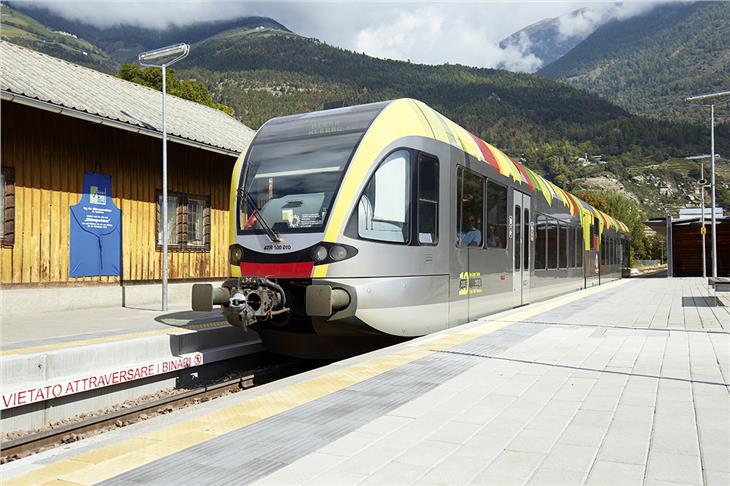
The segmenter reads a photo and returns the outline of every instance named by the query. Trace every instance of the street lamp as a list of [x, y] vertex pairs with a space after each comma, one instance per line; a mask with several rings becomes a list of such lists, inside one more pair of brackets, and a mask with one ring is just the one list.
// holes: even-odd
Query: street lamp
[[150, 67], [161, 67], [162, 83], [162, 206], [161, 210], [162, 248], [162, 311], [168, 311], [168, 216], [167, 183], [167, 141], [166, 118], [166, 67], [188, 56], [190, 45], [181, 43], [154, 50], [140, 53], [138, 59], [140, 65]]
[[[702, 274], [703, 278], [706, 278], [706, 240], [705, 236], [706, 232], [705, 225], [705, 212], [704, 199], [705, 189], [708, 185], [704, 177], [704, 163], [703, 159], [711, 158], [711, 154], [685, 157], [685, 160], [700, 160], [701, 170], [700, 180], [698, 182], [701, 189], [701, 208], [702, 228], [701, 232], [702, 248]], [[720, 158], [719, 154], [715, 154], [715, 157]]]
[[[714, 125], [714, 103], [711, 103], [711, 149], [710, 153], [711, 159], [711, 206], [712, 210], [711, 215], [712, 247], [712, 276], [717, 278], [717, 251], [716, 238], [715, 191], [715, 162]], [[730, 91], [724, 91], [713, 93], [694, 96], [686, 98], [687, 102], [704, 100], [730, 96]], [[704, 214], [703, 219], [704, 222]]]

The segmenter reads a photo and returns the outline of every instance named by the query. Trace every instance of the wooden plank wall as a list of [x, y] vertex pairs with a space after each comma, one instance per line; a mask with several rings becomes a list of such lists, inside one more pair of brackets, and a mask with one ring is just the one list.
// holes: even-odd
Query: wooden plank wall
[[[0, 284], [31, 284], [119, 282], [117, 277], [69, 278], [69, 206], [79, 202], [85, 170], [102, 172], [112, 175], [112, 198], [122, 212], [122, 281], [148, 281], [161, 279], [161, 252], [155, 248], [156, 194], [161, 188], [161, 140], [56, 114], [2, 100], [2, 165], [14, 167], [16, 184], [15, 201], [15, 241], [13, 246], [0, 248]], [[228, 199], [231, 173], [235, 158], [179, 144], [168, 142], [168, 191], [209, 197], [211, 202], [211, 251], [171, 251], [168, 260], [170, 279], [217, 278], [227, 276]]]
[[[702, 246], [700, 230], [701, 224], [695, 223], [691, 225], [674, 225], [672, 229], [673, 243], [673, 267], [675, 276], [702, 276]], [[730, 222], [717, 223], [717, 240], [716, 245], [718, 253], [718, 276], [730, 276]], [[705, 240], [706, 250], [706, 267], [708, 276], [712, 275], [711, 227], [709, 223], [705, 226], [707, 231]]]

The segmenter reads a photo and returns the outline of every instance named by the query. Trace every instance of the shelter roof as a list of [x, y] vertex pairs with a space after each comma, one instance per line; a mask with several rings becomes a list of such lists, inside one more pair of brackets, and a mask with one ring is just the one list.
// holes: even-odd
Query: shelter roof
[[[4, 41], [0, 41], [0, 87], [2, 99], [22, 103], [51, 111], [162, 138], [162, 95], [159, 91]], [[232, 155], [240, 153], [251, 141], [255, 132], [222, 111], [174, 96], [167, 95], [167, 132], [170, 140]]]

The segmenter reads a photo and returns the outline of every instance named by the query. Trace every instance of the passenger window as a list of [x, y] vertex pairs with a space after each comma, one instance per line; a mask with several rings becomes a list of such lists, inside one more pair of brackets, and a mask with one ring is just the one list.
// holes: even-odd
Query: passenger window
[[576, 243], [575, 247], [576, 251], [575, 258], [576, 256], [576, 267], [581, 268], [583, 267], [583, 256], [585, 249], [582, 227], [580, 225], [575, 229], [577, 229], [576, 234]]
[[544, 215], [538, 215], [536, 219], [536, 228], [535, 251], [534, 262], [535, 260], [535, 270], [541, 270], [546, 269], [546, 255], [547, 233], [547, 221]]
[[515, 209], [515, 220], [514, 224], [515, 232], [513, 253], [514, 251], [514, 264], [515, 270], [520, 270], [521, 266], [521, 250], [524, 246], [521, 236], [521, 206], [516, 204]]
[[601, 235], [600, 254], [600, 259], [601, 265], [605, 265], [606, 263], [606, 240], [605, 235]]
[[498, 184], [488, 181], [487, 186], [487, 233], [486, 246], [492, 248], [506, 248], [507, 236], [507, 188]]
[[422, 154], [419, 159], [418, 180], [418, 240], [420, 245], [435, 245], [438, 240], [438, 213], [439, 173], [439, 164], [438, 159], [428, 156]]
[[523, 226], [524, 226], [523, 236], [524, 240], [523, 249], [523, 262], [524, 260], [523, 268], [528, 271], [530, 270], [530, 266], [529, 259], [531, 238], [530, 225], [530, 210], [526, 207], [524, 210]]
[[361, 238], [398, 243], [407, 243], [410, 230], [410, 203], [411, 197], [410, 178], [410, 152], [402, 149], [388, 156], [380, 165], [366, 187], [358, 205], [358, 234]]
[[457, 206], [458, 210], [457, 226], [458, 246], [463, 247], [482, 247], [483, 222], [482, 219], [483, 215], [484, 195], [484, 178], [477, 174], [460, 168], [461, 179], [460, 177]]
[[548, 220], [548, 239], [547, 243], [548, 263], [548, 269], [554, 269], [558, 268], [558, 226], [557, 221], [550, 218]]
[[559, 264], [558, 262], [559, 268], [567, 268], [567, 225], [563, 222], [559, 222], [559, 239], [558, 244]]

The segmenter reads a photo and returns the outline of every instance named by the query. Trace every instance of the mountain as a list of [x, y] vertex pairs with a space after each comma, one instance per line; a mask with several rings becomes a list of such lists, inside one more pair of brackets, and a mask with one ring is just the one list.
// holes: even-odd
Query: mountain
[[[664, 170], [666, 164], [687, 154], [706, 153], [709, 145], [708, 131], [701, 125], [636, 116], [594, 94], [536, 75], [455, 65], [430, 66], [377, 58], [331, 46], [317, 40], [300, 36], [274, 21], [261, 18], [201, 24], [164, 31], [125, 27], [103, 30], [53, 17], [45, 10], [43, 23], [33, 19], [48, 30], [66, 30], [109, 57], [115, 68], [140, 51], [183, 40], [193, 43], [189, 57], [174, 66], [179, 79], [201, 81], [214, 95], [215, 101], [232, 107], [238, 119], [255, 129], [271, 117], [321, 109], [326, 102], [342, 100], [349, 105], [402, 97], [419, 98], [482, 138], [489, 141], [569, 190], [596, 187], [622, 190], [632, 195], [653, 213], [685, 205], [696, 188], [688, 161], [678, 174]], [[730, 150], [730, 127], [723, 125], [717, 130], [717, 147], [720, 154]], [[718, 187], [719, 199], [730, 205], [730, 189], [724, 175]], [[36, 11], [27, 9], [20, 13], [28, 17]], [[59, 51], [59, 57], [68, 58], [69, 52]]]
[[114, 63], [109, 54], [92, 43], [77, 35], [60, 29], [54, 29], [23, 13], [10, 7], [3, 3], [0, 7], [0, 18], [2, 22], [0, 33], [3, 39], [79, 64], [99, 70], [109, 72], [114, 70]]
[[585, 8], [571, 12], [564, 16], [541, 20], [514, 33], [500, 41], [499, 47], [503, 49], [516, 48], [525, 55], [531, 54], [542, 61], [543, 66], [551, 63], [564, 55], [589, 35], [590, 31], [579, 30], [569, 34], [561, 31], [561, 23], [567, 19], [575, 19], [585, 16], [590, 10]]
[[[112, 62], [95, 67], [103, 70], [115, 72], [122, 63], [136, 62], [138, 53], [156, 48], [181, 42], [194, 43], [227, 31], [242, 31], [271, 30], [286, 33], [292, 33], [286, 27], [270, 18], [256, 16], [242, 17], [231, 20], [210, 22], [200, 22], [182, 26], [173, 25], [165, 29], [153, 29], [123, 24], [105, 28], [101, 28], [75, 20], [70, 20], [56, 14], [45, 8], [39, 8], [30, 4], [10, 2], [3, 2], [3, 13], [8, 12], [32, 21], [48, 30], [65, 32], [86, 40], [91, 43]], [[55, 54], [49, 50], [44, 42], [36, 42], [32, 45], [21, 40], [25, 34], [21, 26], [18, 32], [7, 35], [3, 26], [2, 38], [60, 57], [64, 57], [58, 50]], [[7, 21], [3, 15], [3, 24]], [[86, 66], [90, 63], [80, 62]]]
[[708, 111], [688, 104], [683, 100], [690, 95], [730, 89], [730, 2], [698, 2], [689, 4], [683, 3], [664, 5], [645, 14], [623, 20], [611, 21], [600, 27], [561, 58], [539, 70], [538, 74], [596, 93], [631, 112], [671, 120], [682, 119], [706, 123]]
[[[202, 81], [213, 91], [217, 100], [234, 108], [238, 117], [254, 128], [273, 116], [319, 109], [328, 101], [343, 100], [347, 105], [400, 97], [412, 97], [422, 100], [481, 137], [504, 149], [508, 154], [522, 158], [529, 165], [570, 190], [589, 187], [623, 191], [633, 195], [650, 213], [660, 213], [697, 202], [696, 181], [692, 169], [697, 163], [681, 160], [684, 155], [708, 152], [709, 134], [703, 126], [657, 120], [634, 115], [596, 96], [535, 75], [454, 65], [429, 66], [375, 58], [337, 48], [315, 40], [289, 35], [274, 34], [260, 37], [221, 35], [196, 43], [179, 75]], [[717, 147], [730, 148], [730, 126], [724, 125], [717, 129]], [[730, 185], [723, 175], [718, 186], [718, 199], [730, 206]], [[584, 163], [586, 153], [601, 156], [603, 163]], [[668, 165], [682, 170], [675, 173], [664, 168]], [[605, 181], [616, 181], [607, 187]]]

